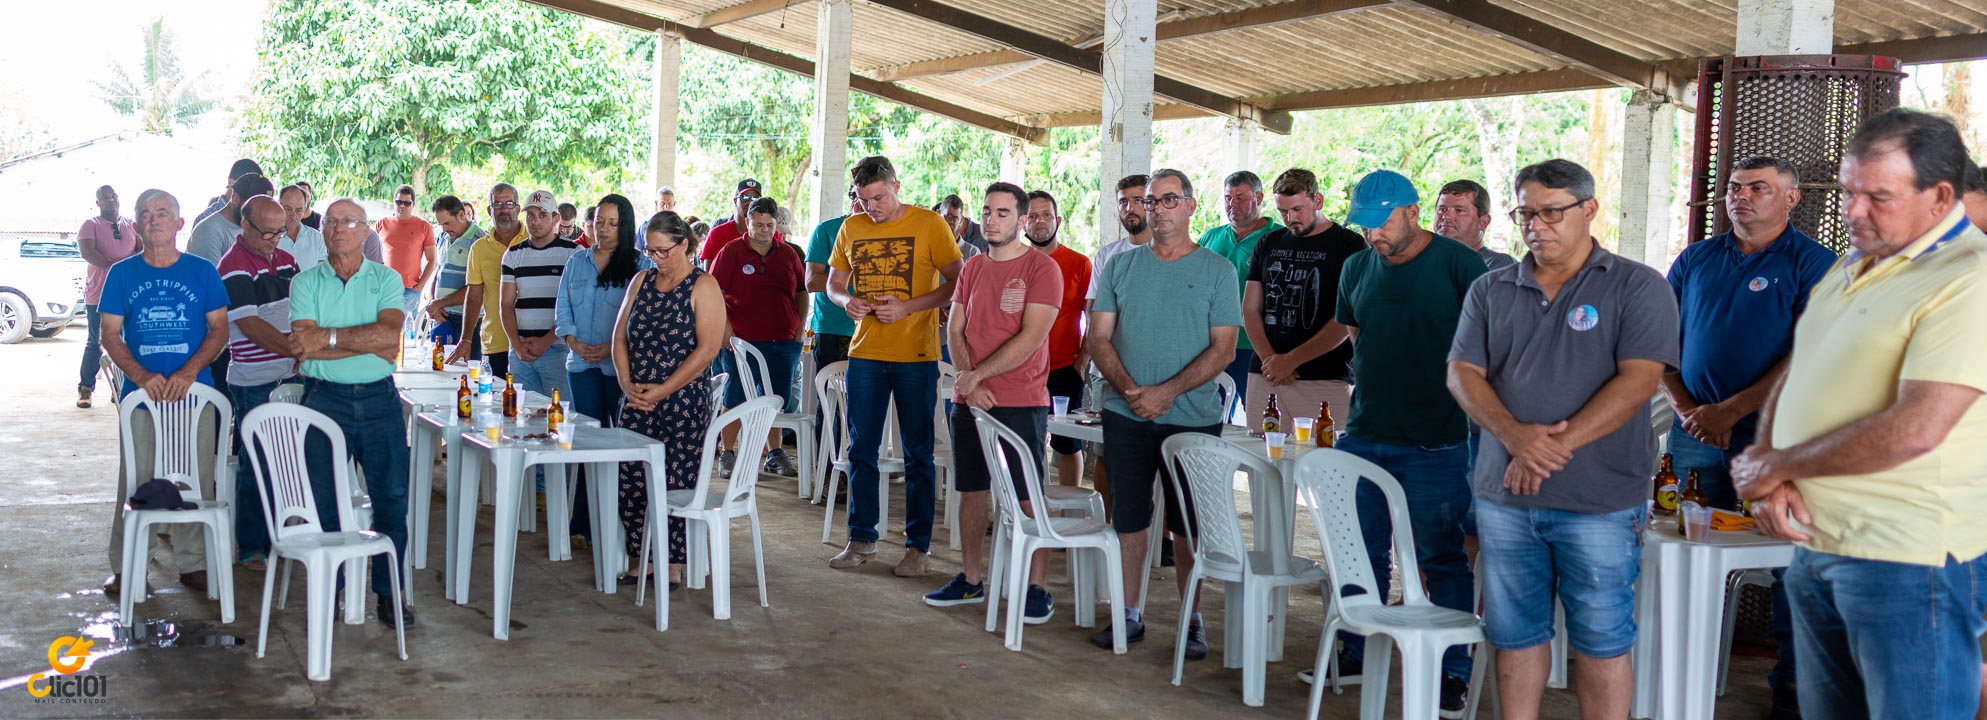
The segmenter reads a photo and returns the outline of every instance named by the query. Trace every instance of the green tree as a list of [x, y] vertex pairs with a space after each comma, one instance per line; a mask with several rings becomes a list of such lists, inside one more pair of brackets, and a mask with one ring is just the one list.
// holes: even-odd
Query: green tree
[[144, 132], [170, 136], [177, 127], [191, 124], [195, 118], [213, 108], [215, 102], [206, 95], [207, 72], [188, 77], [181, 65], [175, 48], [173, 35], [161, 17], [154, 19], [141, 30], [143, 48], [138, 67], [135, 72], [113, 62], [109, 81], [94, 81], [100, 99], [120, 114], [137, 118]]
[[284, 174], [317, 178], [323, 192], [384, 196], [401, 183], [412, 184], [420, 195], [454, 190], [452, 170], [490, 170], [499, 177], [574, 190], [619, 189], [638, 153], [645, 153], [642, 82], [627, 54], [624, 30], [596, 30], [574, 15], [510, 0], [289, 0], [273, 4], [259, 48], [261, 63], [243, 128], [244, 144], [267, 165]]

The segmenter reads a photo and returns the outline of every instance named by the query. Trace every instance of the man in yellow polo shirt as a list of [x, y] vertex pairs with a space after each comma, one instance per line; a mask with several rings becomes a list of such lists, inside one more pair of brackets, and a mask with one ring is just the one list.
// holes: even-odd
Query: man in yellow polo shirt
[[1784, 579], [1793, 611], [1801, 711], [1805, 718], [1974, 718], [1981, 688], [1979, 639], [1987, 621], [1987, 407], [1977, 402], [1987, 381], [1987, 237], [1966, 220], [1960, 200], [1970, 162], [1955, 126], [1941, 117], [1899, 108], [1868, 119], [1851, 141], [1839, 171], [1852, 249], [1813, 289], [1807, 311], [1797, 324], [1790, 365], [1760, 421], [1759, 442], [1734, 461], [1732, 474], [1767, 534], [1800, 543]]
[[850, 569], [874, 558], [879, 531], [878, 457], [889, 400], [894, 396], [905, 458], [907, 552], [894, 571], [900, 577], [923, 576], [934, 522], [934, 417], [940, 355], [938, 308], [948, 303], [963, 263], [951, 227], [935, 212], [902, 204], [895, 169], [885, 156], [871, 156], [858, 161], [852, 172], [855, 197], [863, 212], [850, 215], [841, 228], [830, 258], [829, 297], [856, 321], [846, 373], [851, 438], [848, 516], [849, 543], [829, 564], [836, 569]]
[[[482, 320], [480, 328], [481, 348], [494, 376], [499, 379], [509, 374], [509, 340], [501, 318], [502, 261], [507, 248], [526, 238], [523, 225], [519, 220], [520, 206], [516, 189], [511, 184], [499, 182], [493, 186], [489, 195], [492, 229], [472, 246], [466, 270], [462, 333], [467, 333]], [[461, 343], [448, 361], [454, 363], [468, 359], [470, 343]]]

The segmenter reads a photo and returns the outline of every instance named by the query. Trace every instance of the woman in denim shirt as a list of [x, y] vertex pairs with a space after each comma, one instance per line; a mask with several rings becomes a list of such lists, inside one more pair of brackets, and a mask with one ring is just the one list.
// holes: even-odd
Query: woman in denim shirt
[[[554, 332], [571, 348], [566, 363], [573, 411], [599, 421], [603, 427], [612, 427], [622, 396], [611, 354], [613, 329], [630, 280], [640, 271], [654, 266], [639, 250], [636, 229], [639, 224], [628, 198], [611, 193], [600, 200], [585, 231], [594, 240], [591, 250], [572, 254], [565, 267], [557, 295]], [[571, 517], [570, 535], [590, 540], [590, 522], [585, 484], [579, 484], [580, 495]]]

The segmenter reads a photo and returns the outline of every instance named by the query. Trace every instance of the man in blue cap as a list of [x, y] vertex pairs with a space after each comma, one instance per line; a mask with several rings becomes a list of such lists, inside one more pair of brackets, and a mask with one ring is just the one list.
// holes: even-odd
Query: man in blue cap
[[[1366, 175], [1355, 188], [1347, 224], [1364, 230], [1368, 247], [1344, 262], [1335, 317], [1352, 332], [1354, 393], [1339, 448], [1375, 463], [1397, 478], [1405, 492], [1419, 562], [1431, 600], [1441, 607], [1470, 611], [1473, 603], [1473, 578], [1463, 546], [1463, 518], [1473, 499], [1467, 475], [1467, 418], [1445, 388], [1447, 356], [1470, 284], [1487, 271], [1481, 257], [1465, 244], [1422, 228], [1419, 193], [1407, 177], [1382, 169]], [[1357, 499], [1360, 522], [1375, 578], [1388, 578], [1391, 525], [1385, 499], [1374, 485], [1361, 485]], [[1457, 646], [1444, 655], [1441, 700], [1442, 717], [1461, 717], [1470, 669], [1470, 658]], [[1361, 673], [1364, 645], [1363, 637], [1347, 636], [1338, 658], [1341, 676]]]

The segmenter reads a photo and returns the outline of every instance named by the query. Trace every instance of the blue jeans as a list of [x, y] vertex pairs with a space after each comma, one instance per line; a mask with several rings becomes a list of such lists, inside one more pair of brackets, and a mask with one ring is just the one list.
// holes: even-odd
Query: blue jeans
[[556, 342], [536, 359], [526, 363], [515, 350], [511, 351], [512, 361], [508, 368], [518, 384], [524, 389], [550, 396], [555, 389], [561, 392], [562, 399], [571, 393], [567, 383], [568, 374], [565, 368], [569, 349], [561, 342]]
[[[1755, 442], [1753, 428], [1735, 429], [1726, 448], [1722, 450], [1697, 440], [1682, 429], [1680, 423], [1669, 432], [1668, 448], [1673, 457], [1673, 470], [1681, 481], [1687, 479], [1690, 470], [1698, 470], [1701, 490], [1714, 507], [1737, 511], [1739, 504], [1729, 470], [1731, 461]], [[1772, 571], [1775, 580], [1770, 589], [1772, 606], [1771, 629], [1778, 651], [1778, 660], [1767, 676], [1769, 687], [1782, 687], [1795, 681], [1796, 665], [1791, 614], [1784, 583], [1784, 569], [1776, 569]]]
[[[1335, 446], [1378, 465], [1400, 482], [1407, 503], [1418, 566], [1424, 576], [1429, 599], [1440, 607], [1473, 612], [1474, 580], [1463, 545], [1462, 522], [1473, 498], [1466, 473], [1468, 463], [1466, 443], [1430, 447], [1381, 444], [1346, 435]], [[1390, 576], [1388, 554], [1392, 546], [1392, 525], [1385, 498], [1375, 485], [1363, 482], [1355, 495], [1359, 519], [1374, 578], [1383, 585]], [[1465, 647], [1457, 646], [1444, 653], [1443, 672], [1450, 677], [1469, 678], [1471, 665]], [[1363, 658], [1364, 637], [1346, 634], [1342, 637], [1353, 658]]]
[[[617, 378], [607, 375], [602, 369], [593, 368], [584, 370], [567, 372], [573, 408], [576, 413], [598, 420], [602, 427], [613, 427], [623, 396]], [[575, 479], [578, 494], [574, 505], [568, 534], [582, 536], [592, 540], [588, 488], [584, 482], [586, 467], [578, 467]]]
[[[236, 481], [236, 516], [235, 533], [239, 554], [246, 555], [252, 553], [266, 554], [271, 544], [264, 505], [257, 482], [253, 463], [245, 455], [248, 448], [238, 448], [244, 456], [240, 459]], [[237, 434], [241, 437], [242, 421], [249, 412], [268, 402], [272, 391], [288, 380], [253, 386], [230, 385]]]
[[[762, 392], [781, 397], [785, 408], [798, 407], [794, 401], [797, 396], [792, 388], [794, 376], [798, 366], [801, 344], [791, 340], [746, 342], [764, 356], [767, 363], [767, 374], [763, 378], [753, 369], [753, 379], [757, 381]], [[726, 393], [725, 408], [730, 409], [745, 402], [743, 376], [741, 369], [733, 367], [726, 370], [732, 374]], [[730, 354], [726, 352], [725, 357], [730, 358]]]
[[887, 430], [884, 426], [889, 404], [894, 396], [897, 421], [902, 433], [905, 462], [906, 525], [907, 547], [928, 552], [934, 521], [935, 480], [933, 460], [938, 373], [937, 362], [891, 362], [850, 358], [846, 373], [851, 439], [848, 525], [851, 542], [877, 542], [881, 500], [878, 494], [878, 454]]
[[[1252, 349], [1244, 349], [1238, 348], [1235, 352], [1235, 357], [1223, 372], [1234, 382], [1236, 392], [1228, 407], [1224, 408], [1222, 417], [1224, 422], [1230, 419], [1236, 411], [1244, 407], [1247, 384], [1247, 376], [1256, 355]], [[1249, 426], [1254, 424], [1251, 418], [1243, 418], [1242, 425]], [[1285, 417], [1293, 417], [1290, 409], [1284, 409]]]
[[1987, 555], [1963, 561], [1949, 557], [1943, 568], [1857, 559], [1797, 548], [1785, 580], [1798, 623], [1795, 641], [1802, 671], [1798, 684], [1802, 715], [1810, 720], [1861, 718], [1952, 720], [1972, 719], [1979, 699], [1981, 654], [1977, 639], [1987, 627]]
[[[372, 530], [388, 537], [401, 557], [405, 557], [407, 536], [406, 522], [409, 451], [404, 420], [395, 385], [391, 378], [365, 384], [344, 384], [306, 378], [303, 404], [330, 417], [341, 429], [348, 452], [365, 472], [367, 490], [373, 506]], [[328, 531], [340, 531], [342, 522], [336, 509], [350, 502], [349, 498], [337, 498], [328, 440], [313, 432], [306, 440], [307, 462], [321, 524]], [[372, 562], [372, 590], [382, 598], [389, 597], [392, 589], [387, 562]]]
[[78, 388], [93, 390], [96, 379], [101, 370], [102, 352], [100, 341], [100, 316], [97, 304], [86, 305], [87, 333], [81, 362]]
[[1478, 498], [1476, 505], [1480, 545], [1478, 566], [1483, 575], [1483, 615], [1489, 640], [1501, 650], [1521, 650], [1545, 644], [1554, 637], [1554, 596], [1565, 609], [1569, 645], [1575, 652], [1590, 658], [1605, 659], [1620, 656], [1633, 648], [1637, 630], [1634, 618], [1635, 583], [1639, 576], [1642, 545], [1640, 530], [1647, 514], [1644, 503], [1613, 513], [1585, 513], [1548, 509], [1527, 509]]

